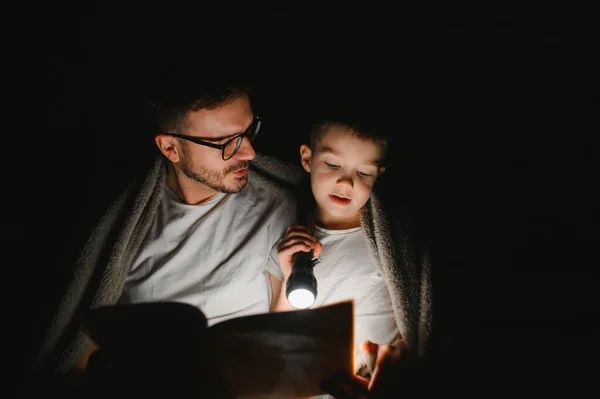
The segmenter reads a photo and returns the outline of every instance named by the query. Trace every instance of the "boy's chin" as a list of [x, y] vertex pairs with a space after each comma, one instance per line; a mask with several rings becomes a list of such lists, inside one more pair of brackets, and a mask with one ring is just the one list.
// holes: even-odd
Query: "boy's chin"
[[343, 220], [348, 219], [348, 217], [357, 213], [357, 211], [354, 206], [339, 207], [334, 205], [328, 204], [328, 207], [320, 207], [326, 210], [330, 217], [342, 219]]

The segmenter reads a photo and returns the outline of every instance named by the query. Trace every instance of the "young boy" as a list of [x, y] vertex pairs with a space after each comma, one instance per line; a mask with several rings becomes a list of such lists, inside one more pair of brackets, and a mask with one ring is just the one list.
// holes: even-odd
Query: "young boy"
[[300, 149], [302, 167], [310, 174], [310, 185], [315, 204], [313, 211], [314, 226], [312, 231], [304, 226], [290, 226], [278, 246], [277, 256], [284, 278], [274, 311], [293, 310], [285, 295], [285, 286], [292, 269], [292, 257], [296, 252], [314, 250], [314, 254], [322, 259], [313, 269], [318, 287], [318, 293], [311, 309], [349, 299], [354, 300], [355, 323], [355, 351], [357, 358], [365, 351], [369, 352], [368, 344], [360, 344], [368, 340], [376, 344], [390, 344], [399, 334], [389, 293], [378, 264], [371, 252], [360, 218], [361, 210], [369, 200], [376, 180], [384, 171], [383, 163], [387, 148], [387, 140], [359, 126], [341, 122], [328, 122], [316, 125], [312, 130], [310, 146], [302, 145]]

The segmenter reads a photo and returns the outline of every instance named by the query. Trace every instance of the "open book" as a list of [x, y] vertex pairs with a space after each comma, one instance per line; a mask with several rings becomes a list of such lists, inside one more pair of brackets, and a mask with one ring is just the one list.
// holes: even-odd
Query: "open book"
[[94, 310], [86, 320], [86, 327], [91, 337], [99, 346], [115, 353], [126, 353], [135, 357], [146, 367], [153, 367], [161, 378], [169, 378], [177, 385], [186, 384], [189, 391], [197, 389], [198, 393], [219, 392], [219, 396], [237, 398], [300, 398], [323, 394], [320, 386], [323, 380], [339, 372], [354, 373], [353, 330], [353, 302], [348, 301], [319, 308], [286, 312], [251, 315], [223, 321], [208, 327], [203, 313], [192, 305], [170, 302], [112, 306]]

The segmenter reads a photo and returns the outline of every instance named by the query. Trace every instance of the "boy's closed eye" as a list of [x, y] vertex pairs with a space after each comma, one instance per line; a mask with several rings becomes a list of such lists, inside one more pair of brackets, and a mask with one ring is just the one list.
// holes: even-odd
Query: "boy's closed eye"
[[[374, 176], [372, 175], [374, 174], [365, 172], [359, 171], [357, 171], [358, 175], [362, 177], [369, 177]], [[335, 164], [325, 161], [324, 162], [329, 168], [336, 169], [340, 167], [340, 165]]]

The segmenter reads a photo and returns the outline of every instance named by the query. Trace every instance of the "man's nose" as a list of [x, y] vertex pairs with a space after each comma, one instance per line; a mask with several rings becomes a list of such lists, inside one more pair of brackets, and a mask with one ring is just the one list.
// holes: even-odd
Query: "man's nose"
[[235, 158], [239, 160], [243, 160], [248, 161], [254, 159], [256, 155], [256, 153], [250, 141], [246, 136], [242, 140], [240, 147], [235, 155]]

